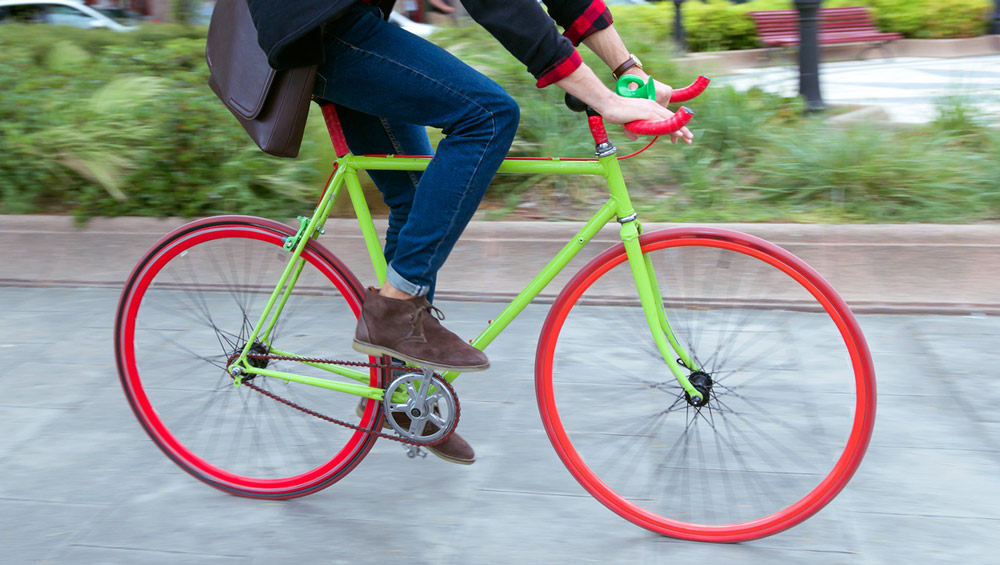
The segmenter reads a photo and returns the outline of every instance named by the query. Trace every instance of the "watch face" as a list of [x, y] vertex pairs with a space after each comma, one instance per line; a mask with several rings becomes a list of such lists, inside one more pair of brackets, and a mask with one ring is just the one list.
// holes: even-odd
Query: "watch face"
[[634, 61], [636, 66], [641, 69], [643, 68], [642, 65], [641, 61], [638, 57], [633, 54], [631, 56]]

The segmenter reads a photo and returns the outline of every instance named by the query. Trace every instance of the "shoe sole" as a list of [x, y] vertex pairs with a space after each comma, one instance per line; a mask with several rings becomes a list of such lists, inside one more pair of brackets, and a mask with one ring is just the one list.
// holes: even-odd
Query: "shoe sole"
[[[472, 465], [476, 460], [474, 459], [470, 460], [458, 459], [448, 456], [440, 452], [433, 446], [421, 446], [425, 449], [444, 461], [455, 464], [466, 465]], [[360, 402], [356, 407], [355, 412], [359, 418], [364, 417], [364, 408]], [[387, 421], [383, 421], [383, 429], [393, 429]]]
[[474, 372], [485, 370], [490, 367], [489, 361], [483, 365], [467, 366], [460, 366], [446, 365], [418, 359], [388, 348], [378, 346], [354, 340], [353, 345], [353, 349], [362, 353], [375, 356], [388, 355], [395, 357], [409, 364], [441, 371]]
[[447, 462], [455, 464], [464, 465], [472, 465], [476, 460], [474, 459], [470, 460], [466, 460], [456, 459], [445, 455], [435, 449], [435, 446], [421, 446], [439, 458]]

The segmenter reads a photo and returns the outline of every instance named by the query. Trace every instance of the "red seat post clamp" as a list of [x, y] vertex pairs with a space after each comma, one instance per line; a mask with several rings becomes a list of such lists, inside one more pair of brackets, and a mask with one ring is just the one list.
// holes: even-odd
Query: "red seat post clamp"
[[327, 128], [333, 145], [338, 158], [348, 154], [349, 150], [338, 115], [336, 111], [335, 105], [331, 103], [321, 106], [322, 111]]

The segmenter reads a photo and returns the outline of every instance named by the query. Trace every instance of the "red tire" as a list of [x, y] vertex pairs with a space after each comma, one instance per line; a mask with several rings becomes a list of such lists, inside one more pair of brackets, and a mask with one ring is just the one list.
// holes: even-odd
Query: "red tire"
[[[874, 372], [866, 342], [852, 313], [835, 291], [813, 269], [783, 249], [754, 237], [724, 230], [679, 228], [654, 232], [640, 237], [643, 252], [654, 268], [668, 320], [683, 349], [691, 355], [708, 389], [708, 404], [692, 406], [659, 354], [641, 310], [623, 245], [616, 246], [591, 261], [567, 284], [553, 305], [543, 327], [536, 357], [536, 389], [542, 420], [559, 457], [582, 486], [610, 509], [633, 523], [664, 535], [697, 541], [738, 542], [775, 534], [803, 521], [826, 505], [842, 490], [860, 464], [873, 430], [876, 399]], [[593, 343], [594, 328], [601, 330], [600, 343]]]
[[[229, 357], [241, 348], [291, 256], [281, 245], [295, 230], [274, 221], [251, 217], [227, 216], [197, 221], [178, 228], [157, 242], [133, 269], [121, 296], [115, 324], [116, 359], [121, 383], [135, 415], [158, 447], [184, 470], [208, 484], [232, 494], [256, 498], [292, 498], [318, 491], [345, 476], [366, 456], [376, 438], [370, 434], [329, 423], [266, 396], [247, 386], [235, 387], [225, 368]], [[363, 297], [361, 284], [339, 260], [312, 240], [303, 253], [302, 271], [271, 335], [271, 346], [303, 356], [368, 361], [349, 346]], [[256, 377], [252, 384], [311, 410], [378, 430], [382, 414], [371, 400], [359, 421], [354, 411], [359, 400], [355, 396], [271, 378]], [[331, 378], [331, 374], [301, 363], [268, 359], [267, 369]], [[379, 386], [379, 375], [372, 369], [367, 385]]]

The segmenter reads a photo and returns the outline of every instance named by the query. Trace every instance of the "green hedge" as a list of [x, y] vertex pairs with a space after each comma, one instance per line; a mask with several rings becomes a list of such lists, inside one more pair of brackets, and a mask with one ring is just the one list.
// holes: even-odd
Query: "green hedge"
[[[301, 156], [295, 160], [271, 158], [260, 152], [210, 91], [203, 56], [205, 30], [155, 26], [125, 35], [101, 31], [6, 25], [0, 28], [0, 213], [70, 212], [79, 216], [118, 215], [193, 216], [237, 212], [285, 218], [309, 211], [328, 173], [332, 153], [322, 120], [315, 114], [308, 124]], [[919, 221], [950, 222], [1000, 218], [1000, 134], [982, 127], [979, 116], [959, 100], [943, 106], [939, 121], [924, 128], [877, 132], [872, 127], [844, 132], [816, 120], [803, 120], [801, 102], [756, 91], [740, 93], [728, 88], [712, 88], [695, 102], [694, 147], [662, 145], [623, 166], [636, 205], [648, 220], [719, 221]], [[593, 150], [584, 118], [565, 109], [558, 88], [537, 89], [523, 67], [476, 25], [442, 31], [434, 40], [498, 81], [522, 105], [522, 119], [512, 154], [590, 156]], [[500, 175], [491, 189], [487, 205], [501, 215], [543, 209], [545, 217], [579, 217], [603, 196], [598, 183], [577, 177]], [[679, 69], [662, 24], [628, 15], [617, 20], [631, 48], [661, 80], [677, 86], [694, 79], [690, 69]], [[626, 142], [614, 127], [610, 130], [623, 155], [645, 142]], [[604, 66], [584, 48], [583, 57], [598, 71]]]
[[0, 212], [68, 211], [82, 216], [140, 214], [189, 216], [238, 211], [256, 213], [294, 215], [313, 197], [316, 174], [305, 161], [271, 159], [256, 149], [207, 86], [207, 72], [204, 60], [204, 29], [152, 25], [127, 35], [98, 30], [5, 25], [0, 33]]
[[[949, 38], [978, 36], [987, 32], [987, 15], [992, 8], [992, 0], [844, 0], [825, 0], [821, 7], [869, 6], [878, 27], [884, 31], [900, 32], [909, 38]], [[755, 0], [741, 4], [734, 4], [727, 0], [711, 0], [704, 2], [691, 0], [683, 4], [682, 13], [686, 37], [690, 50], [699, 52], [755, 48], [760, 46], [749, 12], [795, 8], [792, 0]], [[666, 40], [672, 37], [674, 20], [674, 6], [672, 2], [665, 1], [648, 5], [613, 5], [612, 11], [619, 26], [631, 29], [654, 29], [659, 37]]]

